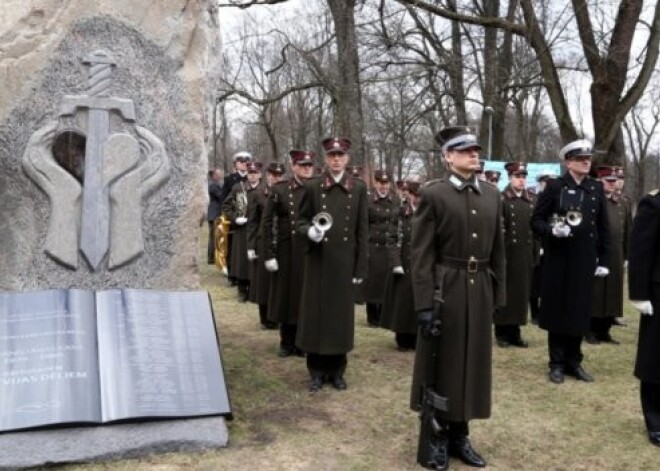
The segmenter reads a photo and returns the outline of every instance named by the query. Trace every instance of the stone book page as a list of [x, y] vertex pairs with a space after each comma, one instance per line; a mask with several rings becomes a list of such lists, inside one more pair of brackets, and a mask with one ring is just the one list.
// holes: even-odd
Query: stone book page
[[102, 417], [104, 422], [133, 418], [182, 417], [231, 414], [210, 301], [207, 292], [184, 292], [126, 289], [97, 292], [97, 321], [101, 386]]
[[93, 292], [81, 290], [48, 290], [31, 292], [0, 292], [0, 431], [6, 431], [69, 423], [99, 422], [101, 418], [98, 366], [97, 359], [95, 301]]

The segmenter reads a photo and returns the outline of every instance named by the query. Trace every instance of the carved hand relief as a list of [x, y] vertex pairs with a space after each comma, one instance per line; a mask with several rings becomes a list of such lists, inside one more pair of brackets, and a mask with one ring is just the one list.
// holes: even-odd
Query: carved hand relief
[[[115, 62], [107, 52], [99, 50], [84, 58], [83, 63], [90, 66], [88, 94], [77, 96], [68, 95], [63, 98], [58, 119], [33, 133], [23, 154], [23, 168], [32, 181], [46, 193], [50, 201], [51, 215], [45, 246], [46, 253], [59, 263], [74, 269], [78, 267], [78, 249], [92, 269], [96, 272], [107, 253], [109, 270], [128, 263], [141, 255], [144, 249], [141, 215], [143, 201], [168, 179], [170, 171], [170, 162], [162, 141], [148, 130], [135, 124], [135, 110], [132, 100], [107, 96], [111, 85], [111, 75]], [[69, 121], [82, 112], [86, 112], [86, 130], [62, 127], [62, 123]], [[128, 126], [122, 130], [112, 130], [111, 114], [118, 115]]]

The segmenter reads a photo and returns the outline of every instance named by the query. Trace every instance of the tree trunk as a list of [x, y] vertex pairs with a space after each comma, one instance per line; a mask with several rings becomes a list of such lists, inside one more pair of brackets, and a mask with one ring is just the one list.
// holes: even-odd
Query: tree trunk
[[351, 138], [352, 143], [351, 154], [353, 163], [359, 164], [363, 163], [365, 152], [363, 130], [364, 126], [363, 121], [360, 83], [358, 45], [355, 24], [355, 8], [356, 0], [327, 0], [333, 19], [336, 33], [338, 81], [334, 92], [337, 109], [336, 124], [336, 131], [338, 135]]

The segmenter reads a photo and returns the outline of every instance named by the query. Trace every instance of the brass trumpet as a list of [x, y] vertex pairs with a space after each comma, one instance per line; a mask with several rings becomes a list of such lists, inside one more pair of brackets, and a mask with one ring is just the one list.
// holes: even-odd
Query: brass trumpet
[[318, 212], [312, 219], [312, 224], [318, 231], [322, 232], [326, 232], [332, 227], [333, 223], [333, 219], [330, 213], [324, 212]]
[[230, 220], [223, 215], [216, 219], [214, 223], [215, 249], [215, 265], [221, 270], [224, 275], [228, 275], [227, 266], [228, 244], [228, 236], [230, 229]]

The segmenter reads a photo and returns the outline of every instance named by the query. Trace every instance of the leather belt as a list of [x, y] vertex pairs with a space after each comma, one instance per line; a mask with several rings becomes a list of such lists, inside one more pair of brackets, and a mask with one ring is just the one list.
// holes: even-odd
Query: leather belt
[[446, 256], [441, 256], [438, 264], [459, 269], [466, 269], [468, 273], [475, 273], [490, 268], [490, 259], [477, 259], [472, 256], [467, 259], [464, 259]]

